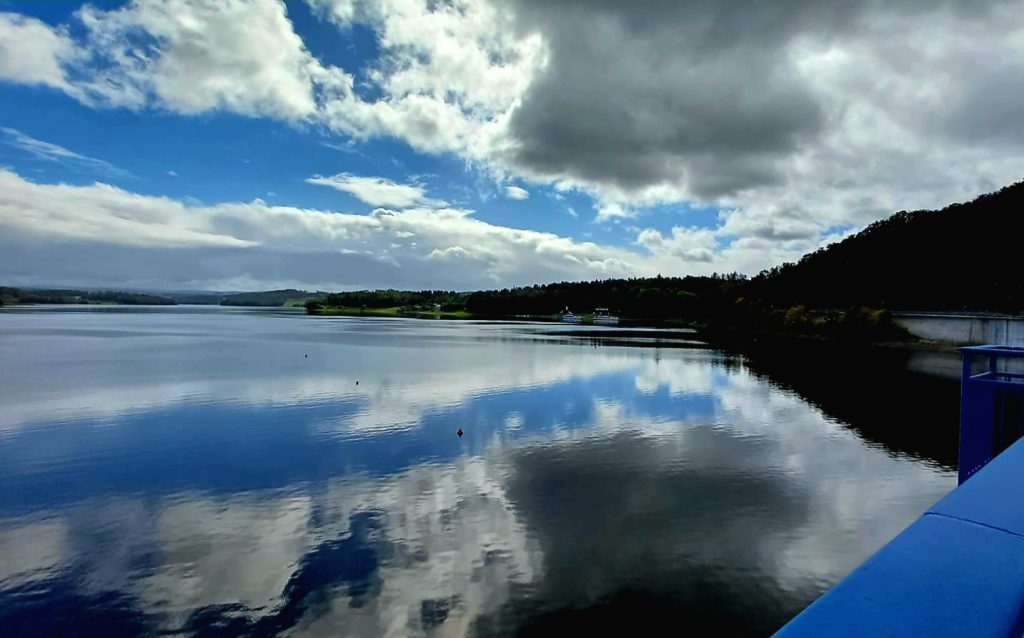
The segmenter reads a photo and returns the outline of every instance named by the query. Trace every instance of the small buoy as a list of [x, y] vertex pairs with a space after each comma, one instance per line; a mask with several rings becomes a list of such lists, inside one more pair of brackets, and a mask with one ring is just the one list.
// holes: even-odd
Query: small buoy
[[464, 433], [462, 428], [461, 427], [456, 431], [457, 436], [461, 438], [462, 437]]
[[308, 358], [308, 354], [306, 354], [305, 353], [304, 358]]
[[359, 385], [359, 381], [357, 379], [356, 384], [357, 385]]

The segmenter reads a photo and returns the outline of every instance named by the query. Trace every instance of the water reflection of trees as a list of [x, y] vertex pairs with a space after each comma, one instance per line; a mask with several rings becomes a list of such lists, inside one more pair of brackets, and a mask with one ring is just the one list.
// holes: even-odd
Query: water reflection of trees
[[[818, 407], [831, 417], [848, 425], [866, 439], [881, 444], [892, 451], [934, 461], [949, 469], [955, 468], [957, 461], [959, 418], [959, 384], [946, 374], [931, 374], [912, 365], [916, 352], [893, 348], [814, 343], [790, 343], [784, 348], [776, 346], [748, 346], [744, 348], [745, 364], [750, 370], [779, 386], [794, 391], [809, 403]], [[936, 352], [936, 358], [952, 358], [955, 369], [957, 354]], [[935, 372], [945, 372], [949, 362], [935, 361]]]

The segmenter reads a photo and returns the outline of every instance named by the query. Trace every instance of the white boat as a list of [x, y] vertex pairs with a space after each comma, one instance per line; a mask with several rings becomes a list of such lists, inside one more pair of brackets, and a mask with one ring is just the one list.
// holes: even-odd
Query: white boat
[[567, 307], [562, 316], [562, 321], [566, 323], [581, 324], [582, 322], [582, 316], [574, 314]]
[[619, 321], [619, 317], [610, 314], [607, 308], [596, 308], [593, 320], [593, 325], [618, 325]]

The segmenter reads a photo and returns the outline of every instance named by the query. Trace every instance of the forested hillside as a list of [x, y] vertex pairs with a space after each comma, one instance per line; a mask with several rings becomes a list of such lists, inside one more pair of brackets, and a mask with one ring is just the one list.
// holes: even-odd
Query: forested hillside
[[752, 279], [746, 294], [778, 305], [803, 304], [819, 308], [841, 308], [857, 305], [892, 309], [1000, 311], [1017, 313], [1024, 310], [1024, 252], [1021, 241], [1024, 206], [1024, 181], [964, 204], [955, 204], [938, 211], [899, 212], [838, 243], [804, 256], [799, 263], [783, 265]]

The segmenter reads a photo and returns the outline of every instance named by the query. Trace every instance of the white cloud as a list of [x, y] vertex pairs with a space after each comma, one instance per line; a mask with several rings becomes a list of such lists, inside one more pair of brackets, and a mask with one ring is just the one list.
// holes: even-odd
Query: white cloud
[[188, 204], [170, 198], [139, 195], [105, 184], [82, 186], [35, 183], [5, 169], [0, 172], [0, 278], [17, 283], [36, 276], [83, 285], [88, 282], [214, 288], [225, 288], [224, 283], [244, 279], [252, 287], [273, 282], [316, 288], [400, 286], [416, 288], [437, 287], [468, 289], [546, 280], [587, 279], [655, 272], [656, 266], [645, 256], [632, 251], [575, 240], [549, 233], [491, 225], [460, 209], [415, 207], [400, 211], [379, 208], [369, 215], [275, 206], [259, 200], [208, 205]]
[[340, 173], [332, 176], [315, 176], [305, 180], [309, 183], [326, 186], [351, 194], [363, 202], [374, 206], [398, 208], [402, 209], [416, 206], [435, 207], [443, 207], [448, 205], [444, 201], [427, 197], [424, 187], [419, 184], [399, 184], [387, 178], [370, 176], [358, 176], [347, 173]]
[[598, 202], [594, 207], [597, 212], [596, 221], [603, 222], [615, 219], [621, 219], [635, 217], [636, 211], [616, 202]]
[[342, 144], [329, 142], [321, 142], [322, 146], [348, 154], [362, 154], [358, 149], [354, 141], [350, 141]]
[[712, 253], [723, 268], [755, 271], [817, 245], [831, 227], [859, 227], [896, 210], [942, 206], [1012, 182], [1024, 175], [1024, 137], [1014, 119], [1024, 105], [1024, 15], [1017, 1], [994, 0], [965, 10], [957, 3], [908, 2], [893, 6], [855, 0], [836, 12], [803, 0], [777, 5], [749, 3], [666, 3], [656, 0], [593, 3], [477, 0], [306, 0], [320, 16], [337, 24], [342, 38], [355, 23], [373, 28], [381, 55], [360, 74], [361, 87], [347, 71], [317, 59], [296, 32], [279, 0], [139, 0], [109, 12], [87, 5], [69, 25], [55, 27], [13, 13], [0, 14], [0, 78], [53, 86], [90, 105], [165, 109], [188, 114], [220, 109], [314, 125], [349, 138], [340, 148], [378, 136], [396, 137], [425, 153], [453, 153], [466, 160], [468, 168], [500, 184], [519, 178], [593, 196], [599, 222], [643, 214], [645, 207], [684, 201], [724, 208]]
[[652, 254], [662, 257], [673, 257], [686, 262], [711, 262], [715, 260], [715, 251], [717, 247], [716, 232], [710, 229], [673, 227], [671, 237], [665, 237], [655, 229], [644, 229], [638, 234], [637, 243], [648, 249]]
[[416, 148], [428, 152], [454, 152], [488, 165], [494, 149], [501, 145], [508, 116], [544, 59], [544, 46], [538, 35], [517, 33], [514, 15], [506, 4], [480, 0], [458, 0], [448, 3], [436, 3], [425, 0], [308, 0], [311, 4], [344, 29], [356, 22], [370, 25], [377, 33], [381, 56], [373, 65], [368, 79], [383, 96], [376, 101], [338, 100], [325, 103], [324, 118], [333, 129], [361, 138], [376, 135], [392, 135], [405, 140]]
[[74, 44], [63, 30], [55, 29], [36, 19], [12, 13], [0, 12], [0, 79], [18, 83], [46, 85], [60, 89], [72, 91], [66, 80], [62, 64], [74, 57]]
[[[851, 3], [840, 13], [802, 2], [779, 6], [643, 2], [615, 4], [462, 1], [446, 4], [314, 0], [340, 23], [363, 22], [380, 33], [386, 56], [371, 79], [386, 98], [364, 108], [369, 131], [400, 136], [426, 151], [455, 151], [497, 177], [518, 176], [588, 193], [597, 199], [598, 222], [633, 216], [654, 205], [685, 201], [725, 207], [716, 246], [709, 248], [723, 268], [755, 271], [816, 246], [823, 232], [838, 225], [858, 227], [900, 209], [941, 206], [1017, 180], [1024, 171], [1018, 136], [1007, 118], [1023, 106], [1024, 56], [1020, 55], [1024, 18], [1016, 2], [993, 2], [968, 13], [944, 4], [912, 2], [898, 8], [862, 2]], [[487, 82], [495, 60], [516, 60], [501, 69], [509, 76], [506, 88]], [[475, 54], [476, 72], [459, 77], [457, 69]], [[760, 20], [757, 38], [748, 37], [752, 20]], [[479, 51], [495, 51], [486, 62]]]
[[241, 239], [213, 228], [212, 220], [189, 215], [189, 207], [170, 199], [137, 195], [105, 184], [84, 187], [65, 185], [42, 185], [29, 182], [9, 171], [0, 171], [0, 225], [39, 238], [50, 237], [64, 239], [92, 240], [146, 247], [201, 246], [241, 247], [255, 245], [253, 240]]
[[74, 169], [81, 168], [114, 176], [123, 177], [132, 176], [129, 172], [119, 168], [106, 161], [80, 154], [55, 144], [36, 139], [15, 129], [3, 127], [0, 131], [4, 136], [3, 142], [11, 146], [18, 148], [38, 159], [62, 163]]
[[523, 188], [513, 185], [508, 185], [505, 190], [505, 197], [516, 200], [525, 200], [529, 198], [529, 192]]
[[75, 85], [78, 97], [89, 104], [135, 108], [156, 106], [188, 115], [221, 109], [252, 116], [263, 115], [289, 120], [304, 120], [316, 116], [320, 100], [348, 95], [352, 78], [336, 67], [325, 66], [312, 56], [288, 19], [285, 6], [277, 0], [138, 0], [118, 9], [105, 11], [88, 4], [75, 15], [87, 34], [78, 44], [78, 54], [71, 68], [78, 79]]

